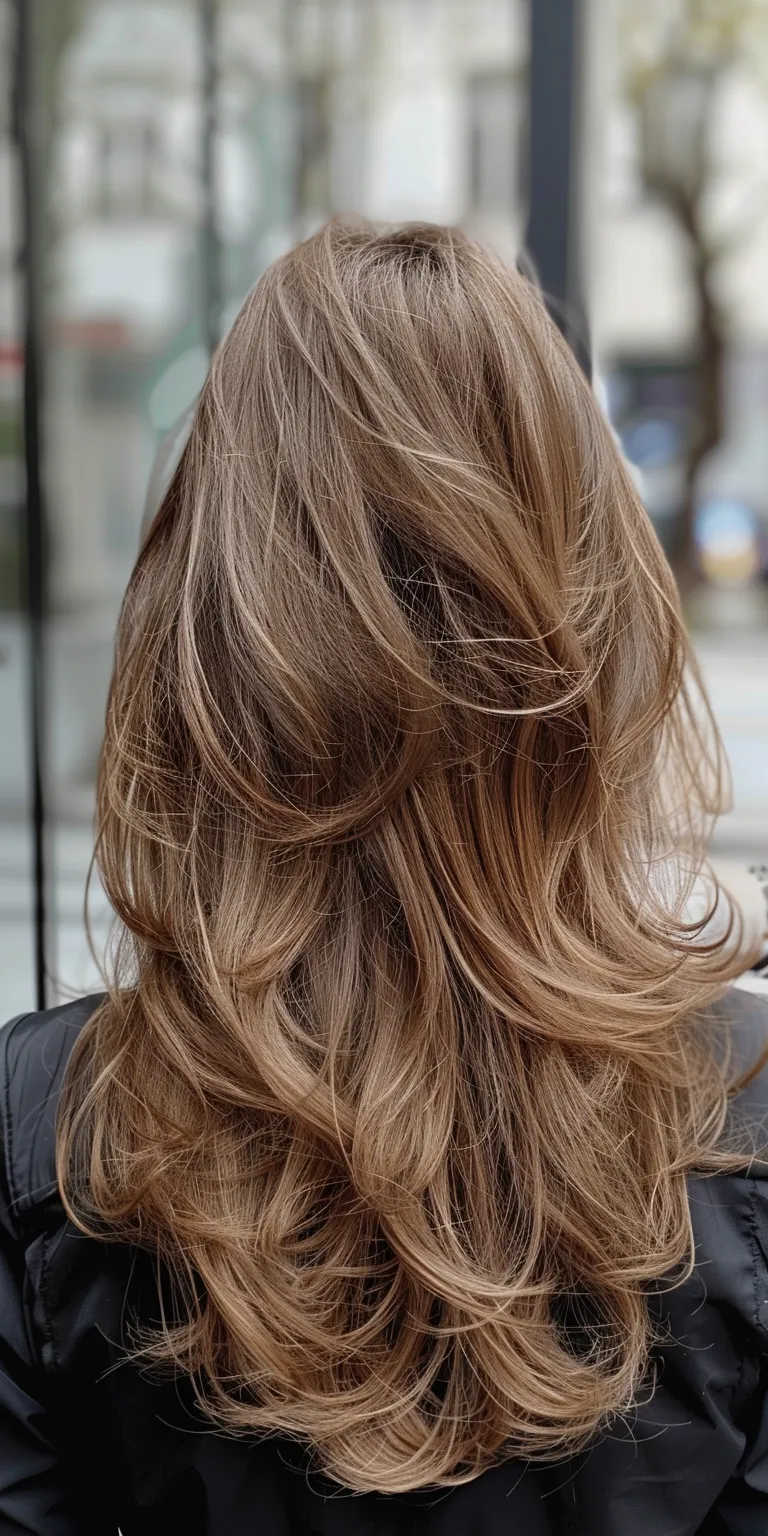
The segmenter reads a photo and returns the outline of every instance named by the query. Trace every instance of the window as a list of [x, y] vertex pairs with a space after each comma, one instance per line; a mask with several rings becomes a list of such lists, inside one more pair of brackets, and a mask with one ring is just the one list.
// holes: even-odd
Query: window
[[155, 206], [155, 179], [159, 150], [157, 128], [153, 121], [103, 123], [99, 129], [98, 204], [106, 215], [133, 216], [151, 213]]
[[325, 74], [297, 80], [296, 85], [296, 131], [294, 205], [296, 213], [324, 216], [330, 205], [329, 151], [330, 145], [330, 78]]
[[470, 75], [467, 86], [469, 150], [468, 161], [470, 211], [484, 214], [514, 215], [521, 203], [523, 135], [522, 137], [523, 106], [520, 82], [512, 71], [482, 70]]

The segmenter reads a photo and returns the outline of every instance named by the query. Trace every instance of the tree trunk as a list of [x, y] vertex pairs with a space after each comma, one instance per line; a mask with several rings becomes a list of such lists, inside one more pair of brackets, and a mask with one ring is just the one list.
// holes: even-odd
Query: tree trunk
[[723, 375], [725, 348], [720, 315], [712, 291], [712, 264], [697, 242], [693, 273], [698, 297], [699, 311], [699, 348], [697, 360], [695, 406], [697, 417], [687, 457], [685, 479], [685, 496], [673, 560], [673, 564], [681, 591], [684, 595], [696, 584], [698, 573], [695, 536], [696, 482], [700, 468], [707, 456], [720, 442], [723, 432]]

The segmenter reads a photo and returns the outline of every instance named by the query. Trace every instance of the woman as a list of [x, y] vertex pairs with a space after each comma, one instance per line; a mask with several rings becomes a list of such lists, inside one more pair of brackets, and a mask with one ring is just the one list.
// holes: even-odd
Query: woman
[[105, 995], [14, 1022], [5, 1032], [1, 1531], [162, 1533], [427, 1532], [675, 1536], [768, 1529], [768, 1184], [759, 1161], [768, 1010], [726, 985], [748, 962], [728, 931], [707, 945], [682, 915], [720, 799], [717, 733], [699, 701], [673, 580], [592, 394], [532, 288], [457, 232], [423, 225], [382, 233], [334, 222], [266, 272], [215, 358], [183, 456], [136, 564], [121, 617], [99, 780], [97, 865], [123, 928]]

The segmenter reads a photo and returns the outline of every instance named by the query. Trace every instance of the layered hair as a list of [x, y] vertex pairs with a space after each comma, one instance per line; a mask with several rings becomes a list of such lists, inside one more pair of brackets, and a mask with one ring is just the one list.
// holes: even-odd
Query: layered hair
[[719, 741], [696, 677], [670, 569], [592, 393], [533, 286], [456, 230], [420, 225], [383, 231], [336, 221], [271, 265], [251, 294], [210, 367], [187, 447], [135, 565], [120, 622], [99, 779], [97, 865], [122, 927], [105, 997], [72, 1056], [59, 1123], [59, 1178], [70, 1212], [83, 1229], [151, 1248], [173, 1281], [180, 1306], [143, 1344], [144, 1354], [187, 1370], [211, 1419], [231, 1431], [281, 1433], [310, 1444], [326, 1473], [351, 1489], [395, 1491], [470, 1480], [502, 1457], [553, 1458], [575, 1450], [636, 1401], [649, 1365], [648, 1284], [691, 1262], [686, 1173], [716, 1164], [726, 1102], [725, 1068], [700, 1029], [700, 1014], [744, 963], [728, 942], [697, 943], [683, 910], [722, 793]]

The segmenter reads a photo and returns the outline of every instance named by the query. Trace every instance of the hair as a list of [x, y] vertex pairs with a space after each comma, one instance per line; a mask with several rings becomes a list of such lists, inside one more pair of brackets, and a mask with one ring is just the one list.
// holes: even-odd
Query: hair
[[58, 1131], [59, 1180], [68, 1209], [83, 1230], [149, 1248], [172, 1279], [180, 1307], [136, 1347], [190, 1376], [205, 1413], [229, 1431], [282, 1433], [309, 1445], [324, 1472], [350, 1489], [396, 1491], [468, 1481], [503, 1457], [554, 1458], [575, 1451], [636, 1402], [649, 1371], [648, 1284], [692, 1263], [686, 1173], [718, 1164], [728, 1085], [725, 1063], [705, 1040], [700, 1015], [745, 963], [726, 938], [706, 944], [683, 912], [723, 790], [721, 750], [683, 628], [676, 585], [605, 419], [534, 286], [455, 230], [421, 224], [384, 231], [334, 220], [265, 271], [214, 358], [180, 464], [141, 550], [122, 609], [99, 776], [97, 866], [122, 928], [104, 1000], [82, 1033], [70, 1063]]

